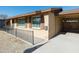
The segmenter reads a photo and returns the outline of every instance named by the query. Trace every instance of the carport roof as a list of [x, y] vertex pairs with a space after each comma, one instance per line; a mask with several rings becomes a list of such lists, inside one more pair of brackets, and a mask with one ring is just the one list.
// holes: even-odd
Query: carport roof
[[79, 14], [79, 8], [77, 9], [67, 10], [63, 11], [60, 13], [58, 14], [62, 15], [73, 14]]
[[73, 9], [71, 10], [62, 11], [61, 13], [59, 13], [62, 18], [79, 18], [79, 9]]

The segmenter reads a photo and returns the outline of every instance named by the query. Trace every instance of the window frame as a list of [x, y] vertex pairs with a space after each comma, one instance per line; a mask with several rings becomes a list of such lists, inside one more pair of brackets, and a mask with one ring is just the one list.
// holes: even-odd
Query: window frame
[[[18, 22], [18, 27], [21, 28], [25, 28], [27, 24], [26, 20], [24, 18], [20, 18], [19, 20], [18, 18], [17, 24]], [[19, 21], [24, 21], [26, 23], [23, 24]]]
[[[36, 15], [38, 16], [32, 16], [31, 21], [33, 30], [34, 29], [42, 29], [40, 28], [41, 20], [41, 15]], [[33, 18], [36, 18], [34, 17], [39, 18], [40, 18], [40, 24], [39, 22], [37, 26], [33, 26]]]

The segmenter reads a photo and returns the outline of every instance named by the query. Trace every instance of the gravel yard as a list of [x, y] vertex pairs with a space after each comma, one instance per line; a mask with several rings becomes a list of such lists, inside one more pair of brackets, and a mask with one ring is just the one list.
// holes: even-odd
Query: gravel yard
[[32, 45], [27, 42], [22, 40], [23, 39], [17, 38], [14, 36], [3, 31], [0, 31], [0, 53], [19, 53], [24, 52], [25, 49], [32, 47]]
[[59, 35], [55, 37], [50, 40], [44, 45], [34, 51], [33, 53], [79, 53], [79, 33], [71, 33], [70, 32], [63, 34], [59, 34]]

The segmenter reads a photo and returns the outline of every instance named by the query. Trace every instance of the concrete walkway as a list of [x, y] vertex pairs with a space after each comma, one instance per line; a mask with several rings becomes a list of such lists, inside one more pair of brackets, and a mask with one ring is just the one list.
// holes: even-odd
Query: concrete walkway
[[0, 31], [0, 53], [14, 53], [18, 52], [16, 53], [24, 52], [24, 49], [25, 51], [28, 47], [29, 48], [33, 46], [27, 42], [26, 42], [19, 38], [17, 38], [14, 36], [3, 31]]
[[79, 33], [67, 33], [65, 34], [61, 34], [55, 37], [50, 40], [44, 45], [34, 51], [33, 53], [79, 53]]

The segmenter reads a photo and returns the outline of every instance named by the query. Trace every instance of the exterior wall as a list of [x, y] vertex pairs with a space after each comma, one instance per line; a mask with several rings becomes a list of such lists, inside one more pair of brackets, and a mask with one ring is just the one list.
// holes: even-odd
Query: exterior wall
[[55, 18], [54, 13], [50, 13], [49, 16], [49, 32], [48, 36], [49, 34], [49, 39], [55, 35], [56, 33], [56, 23], [54, 22], [56, 22]]
[[40, 25], [40, 29], [44, 29], [44, 23], [41, 23]]
[[44, 40], [48, 40], [48, 30], [45, 30], [45, 26], [48, 26], [48, 19], [49, 21], [48, 15], [43, 15], [43, 17], [40, 25], [40, 29], [32, 29], [34, 32], [34, 38], [35, 40], [39, 40], [43, 39]]
[[13, 28], [17, 28], [17, 21], [16, 20], [18, 19], [15, 19], [13, 24]]
[[10, 27], [12, 27], [12, 18], [10, 21]]
[[41, 20], [40, 29], [44, 29], [44, 21], [45, 23], [44, 19], [44, 15], [41, 15]]
[[45, 37], [44, 35], [45, 39], [49, 40], [47, 39], [49, 39], [48, 35], [49, 29], [48, 30], [49, 26], [49, 15], [47, 14], [45, 15], [44, 16], [44, 29], [46, 33], [44, 33]]
[[6, 28], [8, 26], [10, 28], [16, 28], [17, 27], [17, 23], [15, 19], [13, 22], [13, 19], [9, 19], [11, 20], [6, 23]]
[[29, 17], [29, 28], [32, 28], [32, 24], [31, 17]]
[[[30, 29], [34, 31], [34, 37], [36, 37], [47, 40], [49, 39], [56, 35], [57, 33], [60, 32], [61, 29], [61, 21], [60, 18], [58, 16], [55, 16], [55, 14], [54, 13], [51, 13], [51, 12], [47, 14], [43, 15], [43, 18], [42, 19], [43, 21], [42, 20], [40, 26], [41, 29], [39, 30], [39, 29], [37, 29], [35, 30], [35, 29], [32, 29], [32, 22], [31, 21], [32, 20], [31, 17], [27, 17], [26, 21], [27, 20], [27, 25], [25, 25], [26, 26], [25, 29], [23, 27], [22, 30], [28, 29], [29, 31]], [[16, 19], [14, 19], [15, 20], [13, 24], [14, 24], [14, 28], [16, 28], [17, 27], [17, 22]], [[12, 23], [12, 22], [11, 22]], [[28, 29], [29, 28], [29, 29]]]
[[61, 31], [62, 27], [62, 22], [60, 17], [56, 16], [55, 15], [56, 25], [56, 34], [57, 34]]
[[44, 23], [45, 27], [48, 27], [49, 25], [49, 15], [44, 15]]
[[27, 19], [27, 24], [26, 28], [30, 28], [29, 17]]
[[57, 34], [61, 31], [61, 20], [57, 15], [56, 17], [54, 13], [50, 13], [49, 16], [49, 40], [51, 38]]
[[4, 23], [6, 23], [6, 26], [9, 26], [10, 25], [10, 21]]
[[39, 40], [40, 42], [41, 38], [43, 40], [48, 40], [48, 32], [44, 30], [33, 30], [34, 32], [34, 38], [35, 40]]

